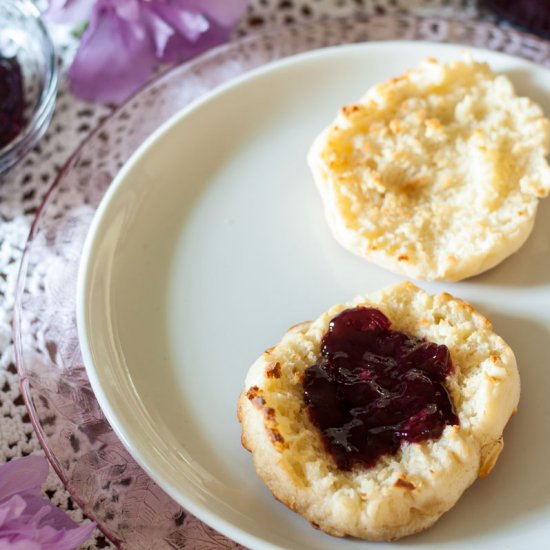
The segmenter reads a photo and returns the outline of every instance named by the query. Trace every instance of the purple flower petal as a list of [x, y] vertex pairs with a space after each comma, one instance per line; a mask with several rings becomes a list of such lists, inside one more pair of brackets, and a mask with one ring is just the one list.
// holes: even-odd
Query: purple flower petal
[[141, 8], [143, 0], [98, 0], [98, 1], [110, 6], [114, 9], [121, 18], [130, 22], [139, 23], [141, 12]]
[[169, 41], [175, 34], [174, 28], [169, 25], [160, 17], [153, 10], [149, 9], [146, 14], [148, 28], [152, 36], [155, 43], [155, 55], [159, 60], [164, 58], [166, 48]]
[[29, 546], [36, 543], [41, 550], [72, 550], [78, 547], [86, 541], [90, 536], [95, 526], [93, 523], [74, 527], [76, 528], [59, 530], [47, 525], [33, 523], [32, 519], [23, 515], [16, 521], [12, 521], [10, 524], [2, 526], [0, 530], [0, 550], [5, 543], [7, 548], [11, 548], [16, 543], [26, 542]]
[[17, 541], [4, 541], [0, 537], [0, 550], [43, 550], [40, 544], [26, 539]]
[[148, 9], [164, 20], [166, 24], [173, 28], [175, 32], [180, 34], [191, 42], [195, 42], [202, 33], [207, 32], [210, 26], [208, 19], [200, 12], [183, 9], [175, 5], [159, 1], [146, 3], [143, 6]]
[[165, 22], [173, 28], [175, 32], [168, 40], [160, 56], [161, 60], [173, 62], [190, 58], [224, 42], [229, 38], [235, 23], [245, 12], [247, 4], [246, 0], [209, 1], [199, 0], [154, 0], [144, 3], [150, 11], [163, 18]]
[[94, 523], [79, 526], [61, 510], [39, 496], [40, 486], [48, 475], [48, 465], [45, 458], [32, 456], [13, 460], [0, 467], [0, 550], [14, 549], [27, 550], [72, 550], [86, 541], [95, 527]]
[[166, 46], [163, 58], [164, 61], [173, 62], [182, 61], [193, 57], [224, 42], [229, 38], [231, 31], [211, 21], [209, 31], [200, 36], [195, 42], [191, 42], [180, 35], [176, 35], [171, 38]]
[[42, 524], [47, 524], [59, 530], [66, 529], [73, 529], [78, 526], [63, 510], [51, 505], [40, 497], [26, 497], [26, 504], [25, 515], [33, 517], [33, 521]]
[[86, 21], [89, 17], [95, 0], [49, 0], [48, 6], [43, 15], [49, 20], [60, 23], [70, 23], [74, 24]]
[[210, 19], [214, 20], [220, 25], [226, 27], [232, 27], [242, 18], [246, 11], [248, 3], [248, 0], [175, 0], [181, 8], [202, 13]]
[[4, 501], [0, 506], [0, 533], [4, 532], [3, 531], [2, 527], [20, 516], [24, 511], [26, 507], [26, 502], [21, 496], [17, 495], [13, 495], [10, 499]]
[[41, 486], [47, 477], [49, 468], [46, 459], [42, 457], [32, 456], [24, 458], [14, 459], [1, 467], [0, 472], [0, 504], [16, 494], [39, 494]]
[[[79, 526], [71, 521], [73, 527], [69, 527], [60, 529], [54, 526], [46, 524], [46, 518], [49, 516], [46, 514], [43, 518], [36, 520], [31, 516], [22, 515], [18, 522], [12, 522], [11, 526], [12, 530], [11, 537], [7, 530], [8, 537], [15, 541], [22, 540], [38, 542], [42, 550], [71, 550], [78, 547], [86, 541], [91, 535], [95, 527], [94, 522]], [[0, 537], [3, 537], [4, 529], [0, 530]]]
[[[84, 99], [102, 102], [121, 101], [145, 83], [153, 72], [157, 60], [172, 61], [186, 59], [221, 43], [229, 38], [233, 27], [246, 10], [248, 0], [96, 0], [92, 12], [89, 26], [83, 35], [81, 43], [69, 72], [71, 87], [74, 93]], [[69, 4], [82, 2], [90, 0], [52, 0], [50, 5], [59, 9], [69, 9]]]
[[115, 7], [115, 0], [98, 0], [93, 12], [89, 27], [84, 33], [81, 43], [69, 72], [70, 83], [74, 93], [87, 100], [104, 102], [121, 101], [141, 86], [150, 76], [155, 65], [155, 42], [141, 20], [135, 21], [126, 18], [129, 14], [133, 17], [137, 16], [129, 8], [136, 3], [126, 0], [118, 0]]

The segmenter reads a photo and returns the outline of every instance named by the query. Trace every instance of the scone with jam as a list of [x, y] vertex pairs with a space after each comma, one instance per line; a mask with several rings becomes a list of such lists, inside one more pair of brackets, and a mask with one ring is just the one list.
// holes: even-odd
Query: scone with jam
[[242, 426], [242, 445], [252, 453], [255, 469], [276, 498], [304, 517], [314, 526], [334, 536], [351, 536], [374, 540], [393, 540], [426, 529], [455, 504], [468, 486], [491, 471], [503, 447], [503, 429], [518, 405], [520, 385], [514, 354], [508, 345], [493, 332], [490, 322], [466, 303], [445, 293], [431, 296], [407, 281], [329, 309], [313, 322], [305, 322], [290, 329], [276, 346], [266, 351], [249, 370], [237, 409]]
[[520, 248], [532, 230], [538, 203], [550, 191], [550, 169], [547, 162], [550, 142], [550, 122], [531, 99], [516, 96], [512, 83], [506, 76], [493, 73], [488, 65], [466, 58], [444, 64], [430, 58], [401, 76], [375, 86], [359, 101], [341, 108], [334, 122], [317, 137], [309, 152], [308, 161], [324, 204], [326, 219], [335, 238], [345, 248], [391, 271], [418, 279], [455, 281], [480, 273], [493, 267]]

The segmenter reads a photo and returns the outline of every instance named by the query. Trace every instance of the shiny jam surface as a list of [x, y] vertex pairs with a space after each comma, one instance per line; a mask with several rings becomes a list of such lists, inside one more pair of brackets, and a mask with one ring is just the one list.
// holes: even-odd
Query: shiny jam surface
[[458, 424], [459, 421], [444, 383], [447, 376], [452, 373], [452, 365], [448, 348], [390, 329], [390, 320], [381, 312], [375, 308], [358, 307], [344, 311], [332, 320], [322, 342], [320, 360], [305, 371], [304, 382], [305, 401], [311, 422], [320, 430], [325, 447], [341, 470], [349, 470], [355, 466], [372, 467], [382, 455], [395, 454], [403, 441], [417, 442], [440, 437], [446, 425]]
[[2, 148], [14, 139], [21, 131], [24, 125], [24, 111], [25, 105], [24, 100], [23, 81], [21, 69], [18, 61], [14, 58], [5, 58], [0, 56], [0, 148]]

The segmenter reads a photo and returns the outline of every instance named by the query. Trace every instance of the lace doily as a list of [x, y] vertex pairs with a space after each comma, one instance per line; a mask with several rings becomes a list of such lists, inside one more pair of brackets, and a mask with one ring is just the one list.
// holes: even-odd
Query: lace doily
[[[112, 113], [114, 105], [91, 105], [77, 100], [68, 91], [66, 82], [62, 76], [55, 114], [49, 129], [37, 147], [15, 168], [0, 181], [0, 296], [1, 300], [0, 315], [0, 464], [15, 457], [42, 453], [21, 395], [15, 362], [12, 329], [14, 300], [19, 263], [35, 213], [61, 168], [66, 162], [78, 143], [104, 118]], [[270, 26], [284, 25], [331, 16], [349, 16], [358, 12], [370, 15], [374, 14], [411, 13], [424, 16], [434, 15], [438, 17], [495, 20], [472, 0], [251, 0], [249, 12], [235, 34], [243, 36]], [[45, 495], [70, 514], [76, 522], [84, 521], [82, 513], [73, 502], [56, 474], [52, 470], [45, 486]], [[62, 74], [72, 58], [77, 42], [68, 29], [49, 26], [57, 48]], [[96, 531], [95, 535], [84, 548], [115, 548], [100, 532]], [[514, 54], [521, 44], [510, 44], [507, 50]]]

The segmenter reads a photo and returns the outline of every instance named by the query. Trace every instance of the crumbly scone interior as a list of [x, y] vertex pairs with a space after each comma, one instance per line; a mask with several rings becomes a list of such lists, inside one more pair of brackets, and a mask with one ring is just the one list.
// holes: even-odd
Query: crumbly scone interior
[[[469, 305], [446, 294], [431, 296], [408, 283], [403, 283], [369, 296], [332, 308], [314, 322], [298, 325], [288, 332], [280, 343], [261, 357], [249, 372], [242, 399], [259, 413], [257, 417], [271, 449], [262, 459], [262, 452], [245, 433], [245, 446], [259, 452], [256, 468], [276, 496], [328, 532], [338, 535], [350, 534], [375, 539], [392, 539], [426, 528], [453, 504], [478, 475], [487, 475], [502, 448], [502, 431], [519, 400], [519, 380], [513, 354], [508, 346], [493, 332], [490, 323]], [[447, 426], [440, 439], [403, 445], [396, 456], [384, 456], [370, 469], [356, 468], [348, 472], [338, 470], [329, 454], [325, 451], [316, 428], [309, 421], [303, 397], [302, 375], [305, 369], [315, 363], [319, 355], [320, 342], [330, 320], [342, 310], [357, 305], [377, 306], [392, 322], [392, 328], [448, 346], [455, 370], [447, 385], [460, 420], [460, 426]], [[277, 475], [270, 471], [269, 461], [276, 461]], [[260, 428], [249, 427], [250, 434]]]
[[419, 278], [457, 280], [492, 267], [521, 246], [531, 231], [539, 198], [546, 197], [550, 188], [550, 170], [546, 159], [550, 143], [550, 123], [539, 106], [528, 98], [516, 96], [511, 81], [504, 75], [495, 75], [487, 65], [467, 58], [444, 64], [429, 59], [403, 75], [371, 88], [360, 101], [341, 109], [335, 122], [317, 138], [307, 158], [324, 201], [327, 220], [337, 240], [352, 251], [395, 271]]

